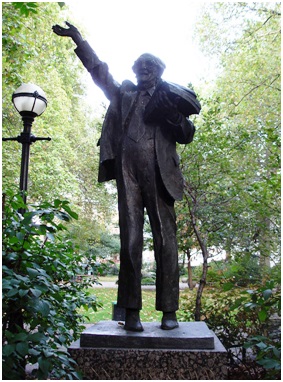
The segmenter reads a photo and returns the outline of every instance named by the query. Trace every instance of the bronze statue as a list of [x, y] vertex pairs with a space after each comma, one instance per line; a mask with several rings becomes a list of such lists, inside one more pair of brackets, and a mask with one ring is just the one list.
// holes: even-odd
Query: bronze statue
[[178, 254], [176, 236], [176, 220], [173, 201], [182, 199], [183, 187], [183, 179], [179, 166], [179, 158], [176, 151], [176, 142], [183, 144], [190, 143], [193, 139], [195, 128], [193, 124], [187, 117], [200, 112], [200, 106], [193, 91], [165, 82], [161, 78], [165, 65], [159, 58], [147, 53], [140, 56], [135, 62], [132, 68], [137, 78], [137, 85], [127, 80], [120, 84], [115, 81], [109, 72], [107, 64], [101, 61], [74, 25], [66, 22], [68, 28], [63, 28], [58, 25], [53, 26], [53, 30], [57, 35], [71, 37], [77, 46], [75, 52], [89, 72], [95, 84], [103, 90], [110, 103], [104, 122], [100, 142], [100, 162], [98, 182], [116, 179], [118, 194], [119, 221], [121, 245], [120, 265], [117, 306], [125, 308], [126, 312], [124, 330], [143, 331], [139, 313], [142, 307], [141, 288], [141, 274], [143, 242], [144, 208], [147, 211], [152, 229], [156, 264], [156, 309], [163, 312], [161, 328], [167, 330], [178, 327], [176, 312], [178, 310], [179, 288]]

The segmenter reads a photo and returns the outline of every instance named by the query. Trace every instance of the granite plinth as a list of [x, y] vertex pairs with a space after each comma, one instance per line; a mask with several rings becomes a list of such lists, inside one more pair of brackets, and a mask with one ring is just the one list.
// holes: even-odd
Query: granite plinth
[[[201, 323], [179, 323], [180, 327], [171, 331], [160, 330], [160, 323], [143, 323], [145, 331], [141, 333], [126, 332], [117, 322], [101, 322], [84, 331], [82, 335], [87, 346], [82, 345], [82, 339], [72, 344], [68, 350], [73, 359], [77, 362], [78, 368], [82, 373], [84, 379], [93, 380], [198, 380], [226, 380], [228, 375], [227, 368], [228, 359], [227, 352], [215, 334]], [[211, 348], [204, 348], [200, 349], [190, 348], [183, 349], [179, 347], [184, 345], [182, 339], [189, 338], [190, 347], [194, 343], [202, 347], [204, 342], [200, 339], [201, 328], [205, 335], [205, 340], [209, 339], [208, 344]], [[167, 345], [171, 341], [170, 348], [156, 348], [158, 343]], [[119, 335], [128, 339], [136, 348], [129, 346], [129, 341], [115, 338]], [[89, 336], [95, 336], [100, 346], [96, 346]], [[143, 346], [153, 346], [146, 348], [139, 347], [139, 340]], [[178, 341], [174, 339], [173, 333], [177, 334]], [[213, 348], [211, 342], [209, 338], [213, 338]], [[181, 335], [186, 333], [187, 337], [182, 337]], [[103, 334], [106, 328], [106, 338]], [[124, 346], [117, 347], [119, 343]]]
[[147, 348], [152, 349], [214, 349], [214, 338], [207, 326], [204, 322], [180, 322], [179, 327], [172, 330], [161, 330], [160, 323], [154, 322], [149, 322], [143, 323], [144, 332], [133, 332], [124, 330], [123, 325], [113, 321], [102, 321], [84, 330], [80, 338], [80, 346], [84, 347], [105, 348], [120, 348], [143, 349]]

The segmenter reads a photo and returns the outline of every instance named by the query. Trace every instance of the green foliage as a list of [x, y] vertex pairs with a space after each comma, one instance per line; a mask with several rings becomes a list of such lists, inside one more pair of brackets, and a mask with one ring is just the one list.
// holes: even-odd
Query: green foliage
[[257, 335], [249, 339], [249, 341], [244, 344], [244, 349], [254, 348], [256, 349], [257, 357], [256, 355], [257, 363], [267, 370], [268, 379], [280, 379], [281, 363], [281, 343], [273, 341], [269, 338], [261, 335]]
[[[206, 207], [206, 212], [215, 220], [214, 214], [220, 218], [216, 228], [209, 218], [210, 231], [213, 235], [222, 236], [226, 242], [223, 248], [229, 252], [258, 254], [261, 258], [261, 263], [267, 263], [270, 258], [277, 261], [280, 248], [279, 235], [280, 197], [280, 101], [281, 96], [280, 81], [280, 51], [281, 47], [280, 32], [280, 3], [219, 3], [207, 4], [203, 9], [203, 19], [199, 21], [198, 36], [204, 51], [217, 59], [221, 69], [209, 96], [210, 102], [204, 101], [205, 108], [201, 123], [200, 140], [203, 145], [200, 156], [205, 156], [206, 163], [202, 160], [198, 164], [203, 171], [199, 171], [201, 183], [204, 175], [210, 174], [209, 184], [213, 185], [213, 190], [208, 189], [205, 194], [210, 203], [211, 211]], [[219, 199], [215, 210], [216, 197], [211, 200], [210, 191]]]
[[[233, 348], [237, 347], [242, 348], [253, 348], [259, 365], [266, 369], [267, 377], [278, 375], [280, 350], [280, 342], [278, 338], [273, 338], [270, 332], [270, 320], [272, 315], [276, 313], [280, 315], [281, 309], [281, 295], [278, 282], [272, 281], [267, 281], [263, 286], [257, 286], [252, 289], [246, 290], [242, 288], [235, 288], [234, 284], [230, 282], [222, 282], [222, 288], [207, 288], [203, 296], [202, 311], [202, 319], [217, 335], [230, 354], [231, 360], [233, 357]], [[181, 303], [180, 320], [187, 321], [194, 321], [194, 303], [195, 291], [186, 291], [181, 294]]]
[[251, 348], [255, 350], [257, 363], [267, 370], [267, 375], [269, 379], [280, 377], [281, 363], [281, 341], [277, 338], [273, 338], [268, 331], [268, 322], [271, 314], [275, 312], [280, 314], [281, 310], [281, 293], [275, 289], [276, 284], [272, 281], [255, 290], [248, 290], [247, 292], [250, 296], [250, 301], [244, 305], [245, 310], [249, 312], [256, 312], [259, 321], [263, 326], [263, 331], [257, 331], [257, 335], [250, 337], [246, 343], [242, 346], [246, 349]]
[[21, 15], [28, 16], [31, 14], [29, 13], [37, 13], [37, 3], [29, 2], [28, 3], [24, 2], [13, 2], [12, 5], [17, 9], [19, 9]]
[[82, 282], [76, 282], [76, 276], [84, 272], [82, 255], [78, 253], [71, 241], [65, 238], [66, 224], [73, 218], [77, 218], [76, 213], [71, 210], [68, 202], [56, 199], [53, 203], [44, 202], [37, 206], [29, 206], [27, 211], [22, 215], [17, 212], [20, 208], [26, 208], [20, 196], [7, 192], [4, 214], [3, 227], [3, 268], [2, 272], [3, 288], [3, 315], [2, 319], [4, 343], [3, 350], [3, 375], [5, 379], [24, 379], [24, 367], [26, 362], [33, 364], [38, 362], [39, 367], [35, 372], [35, 377], [47, 380], [50, 376], [55, 379], [75, 379], [79, 378], [74, 368], [74, 363], [68, 354], [66, 348], [78, 337], [82, 330], [83, 316], [77, 312], [80, 307], [97, 309], [97, 304], [95, 296], [90, 296], [86, 289], [90, 284], [88, 278]]
[[[59, 38], [52, 31], [52, 24], [63, 24], [67, 18], [70, 22], [74, 19], [67, 7], [58, 2], [18, 3], [2, 3], [2, 29], [3, 45], [2, 72], [3, 106], [2, 133], [5, 138], [19, 135], [21, 127], [21, 120], [11, 101], [11, 96], [15, 89], [23, 83], [31, 82], [37, 84], [46, 92], [48, 107], [42, 116], [34, 120], [33, 135], [53, 138], [50, 142], [42, 141], [32, 144], [29, 168], [29, 200], [39, 203], [43, 200], [69, 199], [80, 215], [79, 225], [73, 221], [69, 224], [73, 242], [80, 246], [81, 251], [90, 249], [87, 243], [92, 240], [99, 240], [96, 232], [104, 233], [115, 211], [115, 193], [96, 181], [98, 170], [98, 149], [96, 145], [101, 129], [101, 118], [97, 118], [85, 100], [85, 83], [82, 79], [83, 67], [72, 50], [76, 47], [69, 39]], [[19, 183], [21, 152], [21, 145], [16, 142], [4, 142], [2, 153], [3, 170], [2, 175], [3, 189], [17, 187]], [[73, 22], [82, 30], [78, 23]], [[27, 17], [22, 17], [23, 12]]]
[[[100, 218], [107, 219], [112, 205], [109, 199], [109, 194], [104, 185], [97, 185], [96, 181], [98, 169], [98, 149], [96, 145], [101, 127], [101, 120], [96, 117], [85, 100], [85, 84], [82, 79], [83, 67], [77, 59], [73, 51], [75, 47], [69, 39], [58, 38], [52, 31], [52, 27], [55, 23], [63, 24], [66, 18], [71, 21], [73, 17], [65, 6], [63, 12], [60, 5], [56, 2], [44, 2], [40, 3], [2, 3], [2, 17], [3, 55], [2, 64], [3, 112], [3, 137], [18, 136], [21, 126], [21, 120], [11, 101], [11, 96], [15, 89], [23, 83], [31, 82], [37, 84], [45, 91], [48, 102], [48, 106], [44, 114], [35, 120], [33, 126], [35, 136], [49, 136], [53, 139], [49, 142], [43, 141], [32, 144], [29, 174], [29, 196], [33, 201], [50, 200], [56, 198], [72, 200], [79, 210], [81, 216], [88, 220], [94, 220], [94, 215], [100, 214]], [[3, 164], [3, 188], [18, 184], [21, 147], [17, 142], [6, 142], [3, 146], [2, 160]], [[21, 11], [28, 11], [34, 8], [37, 13], [28, 12], [27, 17], [21, 17]]]
[[95, 245], [93, 245], [92, 251], [102, 258], [108, 258], [108, 259], [114, 256], [114, 255], [118, 255], [120, 251], [120, 241], [119, 236], [112, 234], [112, 235], [106, 232], [101, 232], [98, 243], [95, 243]]
[[[213, 261], [209, 263], [209, 267], [207, 275], [207, 282], [210, 283], [212, 282], [217, 284], [215, 285], [220, 285], [224, 283], [230, 283], [235, 286], [247, 286], [251, 284], [259, 284], [263, 280], [270, 276], [270, 267], [263, 267], [259, 265], [258, 257], [251, 256], [250, 254], [244, 254], [242, 255], [235, 256], [235, 258], [228, 261]], [[275, 266], [273, 272], [281, 266]], [[197, 275], [198, 270], [194, 271]]]
[[206, 3], [202, 9], [196, 32], [196, 37], [205, 53], [217, 60], [218, 70], [214, 79], [209, 83], [204, 83], [195, 91], [201, 95], [202, 112], [195, 118], [196, 132], [193, 143], [180, 149], [182, 170], [185, 178], [185, 196], [183, 201], [177, 204], [178, 229], [180, 248], [186, 255], [192, 247], [202, 252], [204, 262], [197, 303], [200, 304], [201, 291], [206, 281], [206, 260], [213, 257], [215, 248], [225, 254], [227, 260], [234, 260], [228, 268], [226, 277], [235, 278], [234, 282], [248, 284], [250, 276], [255, 283], [259, 281], [263, 270], [280, 261], [280, 102], [281, 97], [280, 88], [280, 3], [234, 3]]
[[144, 285], [155, 285], [156, 281], [155, 283], [155, 278], [153, 277], [144, 277], [143, 279], [142, 277], [141, 284]]

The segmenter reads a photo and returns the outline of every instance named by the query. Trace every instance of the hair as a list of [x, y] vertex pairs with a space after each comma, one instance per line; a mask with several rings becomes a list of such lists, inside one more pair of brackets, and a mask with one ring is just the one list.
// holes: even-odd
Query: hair
[[143, 58], [150, 58], [158, 68], [159, 69], [158, 72], [159, 77], [161, 77], [166, 67], [162, 60], [159, 58], [149, 53], [144, 53], [135, 61], [133, 66], [132, 69], [135, 74], [136, 72], [136, 66], [139, 60]]

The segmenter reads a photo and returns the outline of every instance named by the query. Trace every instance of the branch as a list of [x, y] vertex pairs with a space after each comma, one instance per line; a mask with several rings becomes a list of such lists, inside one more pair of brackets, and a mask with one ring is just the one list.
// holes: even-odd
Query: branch
[[260, 87], [262, 86], [271, 87], [271, 86], [280, 76], [280, 74], [277, 74], [273, 80], [272, 80], [270, 84], [268, 84], [268, 85], [264, 83], [264, 82], [255, 86], [250, 90], [241, 98], [239, 102], [235, 104], [235, 107], [239, 106], [240, 103], [249, 95], [254, 91]]

